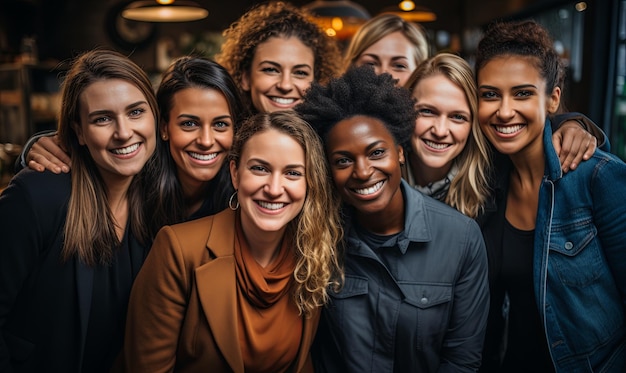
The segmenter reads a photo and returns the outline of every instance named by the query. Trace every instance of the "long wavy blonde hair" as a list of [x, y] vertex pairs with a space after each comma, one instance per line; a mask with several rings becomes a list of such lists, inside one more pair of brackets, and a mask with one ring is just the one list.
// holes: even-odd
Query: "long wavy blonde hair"
[[235, 137], [229, 158], [239, 167], [240, 157], [246, 143], [255, 135], [274, 129], [291, 137], [303, 148], [305, 155], [305, 172], [307, 191], [303, 208], [297, 217], [291, 221], [287, 232], [292, 232], [296, 250], [297, 261], [294, 273], [296, 284], [294, 291], [294, 298], [301, 314], [310, 316], [314, 309], [324, 305], [328, 300], [327, 290], [330, 285], [337, 289], [343, 281], [340, 256], [343, 231], [339, 213], [340, 209], [340, 199], [332, 183], [321, 141], [313, 128], [293, 111], [280, 111], [271, 113], [259, 113], [244, 121]]

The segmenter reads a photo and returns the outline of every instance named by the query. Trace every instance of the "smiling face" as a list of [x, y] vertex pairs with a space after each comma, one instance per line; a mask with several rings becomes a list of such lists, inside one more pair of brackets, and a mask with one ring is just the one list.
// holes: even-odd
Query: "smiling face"
[[271, 234], [282, 236], [289, 222], [296, 218], [304, 206], [307, 190], [305, 167], [305, 155], [303, 147], [291, 137], [284, 133], [274, 129], [270, 129], [254, 135], [247, 141], [242, 150], [238, 167], [233, 160], [229, 163], [233, 185], [238, 192], [237, 197], [240, 205], [242, 227], [249, 243]]
[[414, 173], [417, 180], [423, 181], [423, 185], [443, 179], [450, 169], [454, 160], [462, 151], [466, 145], [471, 129], [471, 121], [472, 117], [467, 98], [463, 90], [443, 75], [437, 74], [420, 80], [412, 92], [413, 96], [416, 100], [416, 107], [418, 114], [411, 140], [412, 153], [410, 158], [415, 159], [411, 164], [415, 169]]
[[414, 46], [402, 32], [396, 31], [385, 36], [373, 44], [362, 53], [355, 62], [355, 66], [371, 65], [377, 74], [386, 73], [391, 74], [394, 78], [399, 80], [397, 85], [404, 86], [411, 74], [417, 67], [414, 55]]
[[217, 90], [204, 88], [187, 88], [174, 93], [172, 100], [172, 105], [167, 122], [162, 129], [162, 134], [169, 139], [169, 149], [177, 168], [177, 173], [182, 185], [187, 186], [200, 187], [214, 178], [217, 174], [225, 161], [233, 141], [233, 122], [228, 103], [224, 95]]
[[156, 126], [155, 119], [145, 96], [136, 86], [124, 80], [118, 79], [109, 79], [93, 82], [83, 91], [79, 99], [80, 115], [80, 123], [74, 125], [80, 145], [86, 146], [105, 182], [116, 181], [123, 179], [130, 179], [140, 171], [153, 153], [156, 146]]
[[357, 211], [359, 216], [376, 215], [385, 215], [403, 212], [403, 198], [400, 190], [401, 170], [400, 164], [404, 162], [404, 154], [401, 146], [395, 144], [393, 136], [381, 121], [375, 118], [364, 116], [355, 116], [339, 122], [327, 133], [326, 152], [334, 182], [344, 202], [354, 207]]
[[554, 88], [550, 94], [546, 94], [546, 83], [533, 61], [533, 57], [527, 57], [514, 55], [494, 58], [485, 64], [478, 72], [477, 78], [479, 94], [479, 103], [478, 118], [483, 132], [499, 152], [511, 155], [529, 149], [534, 149], [541, 152], [543, 131], [547, 114], [557, 110], [560, 99], [560, 88]]
[[271, 37], [266, 41], [260, 44], [256, 48], [249, 72], [245, 73], [242, 79], [242, 90], [249, 92], [253, 106], [260, 112], [271, 112], [279, 110], [291, 109], [298, 104], [304, 94], [305, 90], [309, 88], [314, 78], [314, 54], [312, 50], [296, 37]]

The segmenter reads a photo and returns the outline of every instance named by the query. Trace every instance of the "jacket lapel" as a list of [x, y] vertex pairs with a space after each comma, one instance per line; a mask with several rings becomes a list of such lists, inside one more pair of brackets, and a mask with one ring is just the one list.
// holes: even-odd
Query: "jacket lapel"
[[228, 363], [235, 372], [244, 372], [243, 359], [238, 341], [237, 318], [237, 295], [234, 250], [235, 222], [235, 213], [227, 209], [214, 217], [206, 247], [216, 258], [200, 266], [195, 270], [197, 291], [202, 305], [203, 311], [219, 349]]

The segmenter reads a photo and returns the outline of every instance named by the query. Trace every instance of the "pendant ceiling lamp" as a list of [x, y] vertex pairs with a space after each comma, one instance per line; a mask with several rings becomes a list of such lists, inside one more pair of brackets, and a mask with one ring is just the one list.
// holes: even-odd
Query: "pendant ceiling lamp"
[[206, 18], [209, 12], [198, 4], [191, 1], [157, 0], [136, 1], [129, 4], [122, 12], [122, 17], [135, 21], [152, 22], [181, 22], [194, 21]]
[[315, 22], [319, 24], [329, 36], [335, 37], [339, 39], [347, 39], [351, 37], [361, 25], [371, 18], [369, 12], [362, 6], [354, 2], [347, 0], [316, 0], [302, 7], [311, 13], [315, 18]]
[[388, 7], [383, 10], [383, 13], [389, 13], [398, 15], [406, 21], [411, 22], [415, 22], [419, 23], [430, 22], [435, 21], [437, 18], [436, 14], [429, 9], [423, 6], [416, 5], [413, 1], [406, 0], [399, 3], [398, 6], [392, 7]]

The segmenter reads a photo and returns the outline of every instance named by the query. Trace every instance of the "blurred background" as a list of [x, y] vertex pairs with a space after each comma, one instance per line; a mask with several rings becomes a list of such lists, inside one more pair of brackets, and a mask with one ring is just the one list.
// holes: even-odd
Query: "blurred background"
[[[194, 53], [212, 57], [220, 48], [222, 31], [259, 0], [194, 0], [195, 5], [209, 13], [205, 18], [193, 21], [163, 22], [132, 21], [121, 17], [122, 10], [137, 4], [128, 0], [0, 0], [0, 163], [5, 165], [2, 174], [6, 175], [12, 157], [31, 134], [54, 127], [58, 100], [59, 77], [68, 59], [82, 51], [96, 47], [112, 48], [128, 55], [148, 72], [158, 85], [161, 72], [172, 59], [184, 54]], [[473, 52], [485, 26], [494, 20], [534, 18], [549, 29], [568, 69], [565, 103], [569, 110], [585, 113], [609, 135], [613, 152], [626, 160], [626, 0], [599, 0], [577, 1], [547, 0], [422, 0], [412, 1], [386, 0], [292, 0], [292, 4], [309, 8], [315, 12], [329, 16], [319, 19], [327, 31], [345, 45], [361, 22], [382, 12], [397, 12], [421, 24], [427, 32], [431, 45], [431, 54], [441, 51], [457, 53], [472, 63]]]

